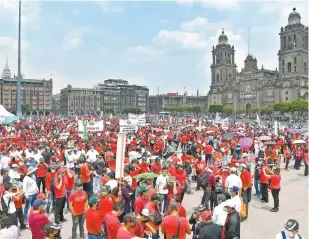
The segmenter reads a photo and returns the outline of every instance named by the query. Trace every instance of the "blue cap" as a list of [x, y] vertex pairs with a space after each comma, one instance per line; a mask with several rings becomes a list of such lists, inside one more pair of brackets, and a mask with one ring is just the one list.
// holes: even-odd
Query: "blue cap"
[[43, 200], [39, 199], [36, 199], [33, 203], [33, 205], [32, 205], [34, 209], [38, 209], [40, 206], [48, 204]]
[[216, 187], [222, 187], [222, 184], [219, 182], [217, 182], [216, 185]]
[[238, 192], [239, 191], [239, 187], [235, 186], [233, 186], [232, 191], [234, 192]]

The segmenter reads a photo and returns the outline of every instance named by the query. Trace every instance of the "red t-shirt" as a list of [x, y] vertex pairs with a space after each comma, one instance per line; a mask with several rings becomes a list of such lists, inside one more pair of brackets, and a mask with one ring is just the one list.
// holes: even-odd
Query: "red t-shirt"
[[185, 181], [187, 177], [187, 175], [185, 171], [184, 170], [180, 170], [176, 169], [175, 172], [175, 176], [177, 181], [182, 185], [184, 185]]
[[90, 174], [89, 176], [90, 171], [88, 167], [87, 163], [85, 163], [80, 167], [81, 181], [83, 183], [85, 183], [90, 181]]
[[113, 213], [109, 213], [105, 216], [104, 221], [105, 219], [106, 229], [108, 237], [107, 239], [118, 239], [117, 234], [121, 226], [119, 219]]
[[39, 213], [32, 213], [34, 212], [30, 213], [28, 220], [29, 225], [32, 235], [32, 239], [41, 239], [45, 238], [44, 228], [46, 224], [50, 222], [50, 221], [46, 215]]
[[270, 184], [270, 188], [273, 189], [280, 189], [280, 187], [281, 175], [279, 175], [273, 174], [275, 175], [270, 175], [270, 181], [271, 179]]
[[22, 196], [20, 197], [13, 197], [13, 200], [16, 208], [22, 208], [23, 202], [23, 197]]
[[66, 196], [66, 190], [65, 186], [64, 179], [62, 179], [62, 183], [60, 189], [57, 188], [57, 187], [59, 184], [58, 178], [57, 176], [54, 180], [54, 184], [55, 198], [61, 198]]
[[204, 149], [206, 155], [207, 154], [212, 154], [213, 152], [213, 146], [208, 144], [207, 144]]
[[126, 239], [130, 239], [134, 237], [134, 235], [129, 232], [125, 231], [122, 227], [118, 232], [117, 234], [117, 238]]
[[45, 180], [45, 184], [47, 192], [51, 192], [50, 191], [51, 180], [56, 176], [56, 172], [52, 173], [53, 172], [48, 172]]
[[113, 211], [113, 205], [114, 205], [113, 201], [109, 195], [107, 195], [104, 197], [101, 195], [100, 194], [98, 198], [102, 201], [100, 201], [99, 206], [97, 210], [99, 211], [101, 222], [105, 222], [105, 220], [104, 219], [107, 214]]
[[148, 198], [144, 199], [141, 195], [137, 197], [134, 203], [134, 211], [136, 214], [140, 214], [143, 209], [144, 209], [145, 205], [149, 202]]
[[86, 212], [85, 221], [86, 219], [86, 228], [89, 233], [97, 235], [97, 234], [101, 234], [103, 229], [102, 230], [102, 226], [99, 213], [95, 210], [91, 208], [89, 208]]
[[37, 177], [46, 177], [48, 170], [48, 165], [46, 163], [40, 164], [40, 163], [36, 165], [37, 169], [36, 174]]
[[151, 171], [156, 174], [160, 174], [162, 169], [162, 167], [160, 163], [155, 162], [155, 164], [154, 162], [151, 166]]
[[130, 172], [130, 176], [132, 177], [132, 187], [131, 185], [132, 190], [136, 190], [137, 186], [138, 186], [137, 181], [137, 179], [133, 178], [134, 176], [138, 175], [140, 170], [138, 168]]
[[[263, 169], [265, 166], [262, 166], [261, 170], [260, 168], [260, 183], [269, 184], [269, 178], [264, 174]], [[269, 173], [269, 171], [266, 167], [266, 173]]]
[[240, 176], [242, 183], [242, 185], [243, 189], [249, 186], [250, 184], [251, 182], [252, 184], [252, 176], [249, 171], [245, 169], [241, 174]]
[[67, 190], [72, 190], [74, 186], [74, 173], [71, 169], [70, 172], [71, 176], [72, 175], [71, 179], [66, 172], [64, 176], [64, 181], [66, 189]]
[[[161, 225], [165, 232], [166, 239], [171, 239], [172, 237], [177, 235], [177, 231], [178, 227], [179, 216], [171, 215], [170, 216], [166, 216], [163, 220]], [[181, 217], [180, 221], [180, 225], [179, 230], [178, 239], [186, 239], [186, 231], [189, 230], [190, 230], [190, 226], [186, 218], [182, 217]]]
[[69, 199], [69, 203], [73, 203], [72, 204], [74, 211], [75, 215], [80, 215], [84, 214], [86, 208], [85, 207], [85, 203], [87, 199], [88, 196], [87, 196], [86, 192], [82, 190], [83, 191], [75, 191], [70, 194]]

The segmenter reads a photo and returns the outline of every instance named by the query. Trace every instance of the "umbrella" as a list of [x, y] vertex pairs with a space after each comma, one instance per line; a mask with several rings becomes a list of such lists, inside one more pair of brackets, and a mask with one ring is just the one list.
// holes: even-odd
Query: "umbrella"
[[135, 176], [133, 176], [133, 178], [138, 179], [142, 178], [147, 179], [152, 179], [157, 177], [160, 175], [153, 173], [142, 173], [144, 174], [139, 174]]
[[270, 141], [269, 142], [265, 142], [264, 145], [275, 145], [276, 143], [277, 142]]
[[295, 140], [295, 142], [294, 140], [292, 144], [305, 144], [307, 143], [303, 140]]
[[231, 132], [226, 134], [225, 133], [224, 138], [225, 140], [229, 140], [233, 138], [235, 134], [236, 133]]
[[258, 139], [261, 141], [266, 141], [271, 139], [271, 137], [267, 136], [263, 135], [265, 136], [260, 136]]
[[252, 146], [253, 142], [253, 140], [251, 138], [247, 137], [243, 138], [241, 138], [240, 141], [240, 145], [243, 150], [247, 150], [248, 149]]
[[215, 132], [210, 130], [205, 132], [207, 133], [205, 134], [213, 134]]

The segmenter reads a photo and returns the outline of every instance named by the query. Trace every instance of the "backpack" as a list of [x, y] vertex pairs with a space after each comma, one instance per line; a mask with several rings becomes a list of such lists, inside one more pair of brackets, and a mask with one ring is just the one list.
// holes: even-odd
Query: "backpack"
[[4, 215], [8, 215], [9, 206], [11, 202], [12, 198], [10, 197], [8, 201], [8, 204], [6, 204], [3, 197], [4, 196], [4, 192], [0, 197], [0, 204], [1, 202], [0, 206], [1, 206], [0, 210], [0, 214]]
[[153, 221], [154, 225], [160, 225], [162, 222], [162, 217], [160, 212], [157, 206], [154, 213]]
[[208, 185], [207, 181], [208, 175], [208, 171], [206, 170], [204, 171], [198, 176], [197, 183], [201, 188], [206, 189], [206, 188]]

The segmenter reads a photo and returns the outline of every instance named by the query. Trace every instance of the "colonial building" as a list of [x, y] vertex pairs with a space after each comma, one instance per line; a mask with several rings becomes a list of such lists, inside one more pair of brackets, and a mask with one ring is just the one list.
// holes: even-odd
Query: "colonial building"
[[59, 113], [60, 111], [60, 94], [55, 94], [57, 95], [53, 95], [52, 100], [52, 111], [55, 113]]
[[294, 7], [288, 18], [288, 25], [281, 28], [280, 34], [280, 48], [278, 54], [278, 58], [279, 66], [274, 70], [266, 70], [263, 66], [259, 69], [257, 65], [257, 60], [253, 55], [248, 55], [244, 62], [244, 68], [238, 73], [235, 61], [235, 48], [228, 43], [228, 38], [223, 31], [219, 38], [218, 45], [212, 49], [213, 61], [211, 65], [211, 86], [208, 95], [208, 106], [214, 104], [220, 104], [232, 106], [234, 110], [243, 109], [247, 111], [252, 107], [260, 107], [269, 105], [279, 101], [291, 101], [297, 98], [308, 98], [308, 27], [301, 24], [301, 17]]
[[199, 95], [199, 91], [197, 91], [197, 95], [193, 96], [194, 95], [190, 96], [185, 92], [184, 94], [172, 93], [163, 94], [159, 95], [149, 96], [149, 112], [158, 112], [163, 111], [163, 108], [169, 106], [193, 106], [198, 105], [200, 106], [202, 111], [206, 111], [207, 109], [207, 96], [201, 96]]
[[104, 84], [99, 84], [91, 88], [73, 88], [70, 84], [65, 88], [61, 90], [60, 97], [60, 111], [64, 113], [85, 112], [98, 113], [106, 109], [112, 109], [119, 113], [122, 109], [130, 107], [136, 107], [141, 108], [142, 112], [147, 112], [149, 90], [147, 87], [135, 85], [130, 85], [127, 80], [115, 79], [109, 79], [104, 81]]
[[[52, 108], [52, 95], [53, 83], [52, 79], [48, 80], [42, 79], [43, 80], [33, 79], [27, 79], [22, 76], [21, 83], [21, 101], [22, 113], [28, 115], [32, 114], [39, 115], [47, 115], [51, 112]], [[17, 105], [17, 77], [14, 75], [12, 78], [11, 73], [9, 68], [7, 62], [3, 71], [2, 76], [0, 80], [0, 104], [4, 106], [6, 109], [16, 115]]]

